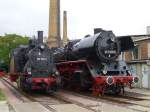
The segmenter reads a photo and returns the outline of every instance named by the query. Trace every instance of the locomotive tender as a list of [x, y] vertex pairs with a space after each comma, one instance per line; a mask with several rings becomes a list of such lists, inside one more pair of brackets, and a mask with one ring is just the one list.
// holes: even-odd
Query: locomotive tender
[[25, 91], [38, 90], [46, 90], [47, 93], [52, 92], [57, 90], [57, 77], [58, 73], [54, 64], [53, 58], [52, 51], [47, 45], [43, 43], [43, 33], [44, 32], [40, 31], [38, 33], [38, 40], [34, 39], [29, 41], [29, 45], [27, 46], [22, 45], [12, 51], [11, 55], [10, 72], [10, 77], [11, 81], [13, 81], [17, 82], [19, 88], [20, 88]]
[[108, 93], [112, 92], [116, 94], [123, 93], [124, 93], [124, 87], [127, 85], [131, 87], [132, 84], [138, 82], [138, 78], [137, 77], [133, 77], [128, 68], [126, 64], [123, 60], [119, 60], [119, 55], [123, 52], [130, 50], [134, 48], [134, 44], [130, 36], [116, 37], [112, 31], [107, 31], [100, 29], [95, 29], [95, 32], [94, 36], [89, 36], [89, 35], [82, 39], [71, 41], [63, 48], [60, 48], [55, 51], [54, 55], [57, 68], [60, 73], [62, 81], [62, 86], [65, 87], [78, 89], [83, 90], [81, 89], [92, 90], [94, 95]]

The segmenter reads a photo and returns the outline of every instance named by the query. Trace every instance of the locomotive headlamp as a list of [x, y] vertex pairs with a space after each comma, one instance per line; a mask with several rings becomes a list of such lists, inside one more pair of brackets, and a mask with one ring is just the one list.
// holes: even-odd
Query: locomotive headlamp
[[31, 72], [28, 72], [29, 75], [31, 75]]
[[41, 45], [40, 48], [43, 49], [45, 48], [44, 45]]
[[107, 72], [107, 68], [104, 64], [104, 67], [102, 71], [103, 74], [106, 75], [108, 71]]
[[27, 68], [27, 72], [30, 76], [31, 74], [31, 68], [29, 68], [31, 67]]
[[107, 74], [107, 70], [105, 69], [102, 71], [104, 75]]
[[114, 83], [114, 79], [112, 77], [108, 77], [106, 80], [106, 81], [108, 85], [112, 85]]
[[39, 52], [38, 55], [41, 55], [41, 52]]
[[55, 77], [55, 74], [52, 74], [53, 77]]
[[57, 71], [55, 72], [56, 76], [59, 76], [59, 72]]

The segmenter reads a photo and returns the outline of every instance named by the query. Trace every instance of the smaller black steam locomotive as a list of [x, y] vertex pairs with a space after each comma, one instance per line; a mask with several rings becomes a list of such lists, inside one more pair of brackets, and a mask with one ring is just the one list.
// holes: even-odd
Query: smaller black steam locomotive
[[56, 69], [54, 62], [52, 51], [47, 45], [43, 43], [43, 33], [44, 32], [40, 31], [38, 33], [38, 39], [33, 39], [29, 41], [29, 45], [27, 46], [22, 45], [17, 48], [13, 50], [12, 50], [11, 54], [10, 73], [10, 78], [12, 81], [16, 81], [18, 85], [21, 89], [25, 91], [38, 90], [45, 90], [49, 93], [57, 90], [58, 83], [57, 78], [59, 74]]
[[107, 31], [100, 29], [96, 29], [95, 32], [94, 36], [89, 36], [89, 35], [82, 39], [71, 41], [63, 48], [60, 48], [55, 51], [54, 55], [56, 64], [61, 76], [62, 80], [63, 87], [69, 87], [79, 89], [93, 90], [93, 94], [103, 94], [107, 92], [112, 92], [116, 94], [122, 93], [123, 92], [124, 94], [124, 88], [127, 84], [130, 88], [133, 83], [138, 81], [138, 77], [133, 77], [124, 61], [119, 60], [119, 55], [123, 52], [130, 50], [134, 48], [134, 44], [130, 36], [118, 37], [116, 37], [112, 31]]

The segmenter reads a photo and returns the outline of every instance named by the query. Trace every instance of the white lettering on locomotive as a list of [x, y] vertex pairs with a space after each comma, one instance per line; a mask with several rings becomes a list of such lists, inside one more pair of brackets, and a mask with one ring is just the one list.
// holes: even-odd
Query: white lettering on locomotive
[[114, 50], [105, 50], [105, 54], [116, 54], [116, 51]]
[[37, 61], [47, 61], [47, 58], [37, 58]]

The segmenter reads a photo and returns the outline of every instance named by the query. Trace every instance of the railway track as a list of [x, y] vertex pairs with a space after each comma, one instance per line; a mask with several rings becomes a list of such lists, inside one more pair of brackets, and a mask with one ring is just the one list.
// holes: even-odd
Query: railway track
[[[16, 97], [20, 99], [23, 102], [38, 102], [49, 110], [55, 112], [55, 110], [49, 106], [51, 105], [68, 104], [76, 104], [82, 107], [92, 110], [88, 104], [88, 106], [83, 103], [83, 102], [71, 100], [69, 98], [69, 100], [65, 97], [59, 96], [59, 94], [50, 94], [52, 95], [41, 93], [32, 93], [28, 94], [21, 91], [9, 81], [5, 78], [4, 77], [3, 81], [5, 85], [10, 86], [9, 88], [13, 88], [11, 90], [15, 91], [13, 93], [17, 95]], [[148, 108], [150, 109], [150, 100], [148, 99], [141, 98], [130, 96], [130, 94], [125, 94], [125, 96], [109, 96], [111, 95], [97, 97], [93, 97], [91, 94], [91, 93], [80, 92], [80, 93], [68, 91], [69, 90], [65, 90], [61, 91], [65, 94], [65, 93], [80, 97], [81, 98], [85, 99], [89, 99], [90, 101], [94, 101], [107, 103], [112, 104], [110, 103], [117, 105], [123, 106], [130, 105], [135, 105], [143, 107]], [[144, 102], [145, 101], [149, 102], [149, 104], [144, 104], [140, 102]], [[134, 110], [139, 111], [138, 109], [134, 109]], [[26, 99], [24, 98], [22, 97], [26, 97]], [[21, 95], [18, 94], [20, 93]]]
[[11, 91], [16, 98], [22, 102], [31, 102], [29, 101], [31, 100], [26, 97], [24, 96], [26, 95], [21, 94], [23, 93], [14, 87], [16, 86], [13, 86], [10, 82], [5, 79], [1, 79], [2, 83]]
[[[101, 101], [103, 102], [108, 101], [112, 103], [120, 104], [127, 105], [125, 104], [130, 105], [135, 105], [143, 107], [150, 108], [150, 99], [143, 98], [139, 98], [135, 96], [135, 97], [132, 95], [133, 96], [128, 96], [131, 94], [125, 94], [125, 96], [119, 95], [120, 96], [109, 95], [94, 97], [96, 96], [91, 95], [91, 93], [80, 92], [76, 93], [78, 92], [74, 92], [66, 90], [64, 91], [62, 92], [64, 92], [75, 95], [81, 97], [88, 99], [94, 100], [97, 101]], [[135, 93], [131, 93], [133, 94], [134, 94]]]
[[[43, 106], [49, 110], [53, 112], [57, 111], [55, 110], [54, 109], [50, 107], [50, 105], [54, 105], [67, 104], [75, 104], [81, 107], [85, 108], [89, 110], [96, 111], [86, 106], [83, 105], [85, 104], [78, 103], [74, 101], [70, 100], [66, 99], [68, 98], [59, 97], [57, 94], [57, 93], [52, 94], [48, 94], [38, 91], [35, 93], [34, 92], [26, 93], [19, 89], [14, 85], [6, 78], [3, 78], [3, 83], [7, 84], [7, 85], [11, 87], [9, 88], [13, 88], [10, 90], [15, 91], [14, 94], [18, 95], [17, 96], [18, 99], [19, 97], [22, 101], [23, 102], [37, 102], [41, 104]], [[23, 100], [22, 98], [24, 97], [28, 99], [29, 100]], [[21, 94], [19, 95], [16, 94]]]
[[63, 100], [64, 99], [59, 99], [59, 98], [51, 94], [51, 95], [44, 93], [39, 92], [37, 93], [29, 93], [31, 94], [26, 93], [19, 89], [9, 81], [5, 78], [2, 79], [3, 84], [9, 88], [18, 99], [25, 103], [28, 102], [37, 102], [39, 103], [45, 107], [49, 110], [55, 112], [55, 110], [48, 105], [52, 105], [64, 104], [68, 104], [71, 102], [67, 101]]
[[83, 105], [85, 104], [78, 103], [74, 101], [70, 100], [69, 100], [66, 98], [61, 97], [56, 93], [52, 94], [48, 94], [39, 92], [34, 93], [33, 91], [33, 93], [29, 93], [29, 94], [24, 92], [16, 87], [16, 86], [11, 83], [7, 78], [3, 78], [3, 82], [11, 87], [12, 89], [10, 90], [15, 91], [16, 91], [14, 94], [18, 93], [16, 92], [20, 93], [20, 97], [19, 95], [20, 98], [24, 97], [28, 99], [28, 101], [24, 100], [21, 101], [24, 102], [37, 102], [44, 106], [45, 107], [49, 110], [53, 112], [55, 112], [55, 110], [54, 109], [50, 107], [50, 105], [54, 105], [67, 104], [75, 104], [79, 106], [87, 109], [90, 110], [94, 111], [94, 110], [86, 106]]

